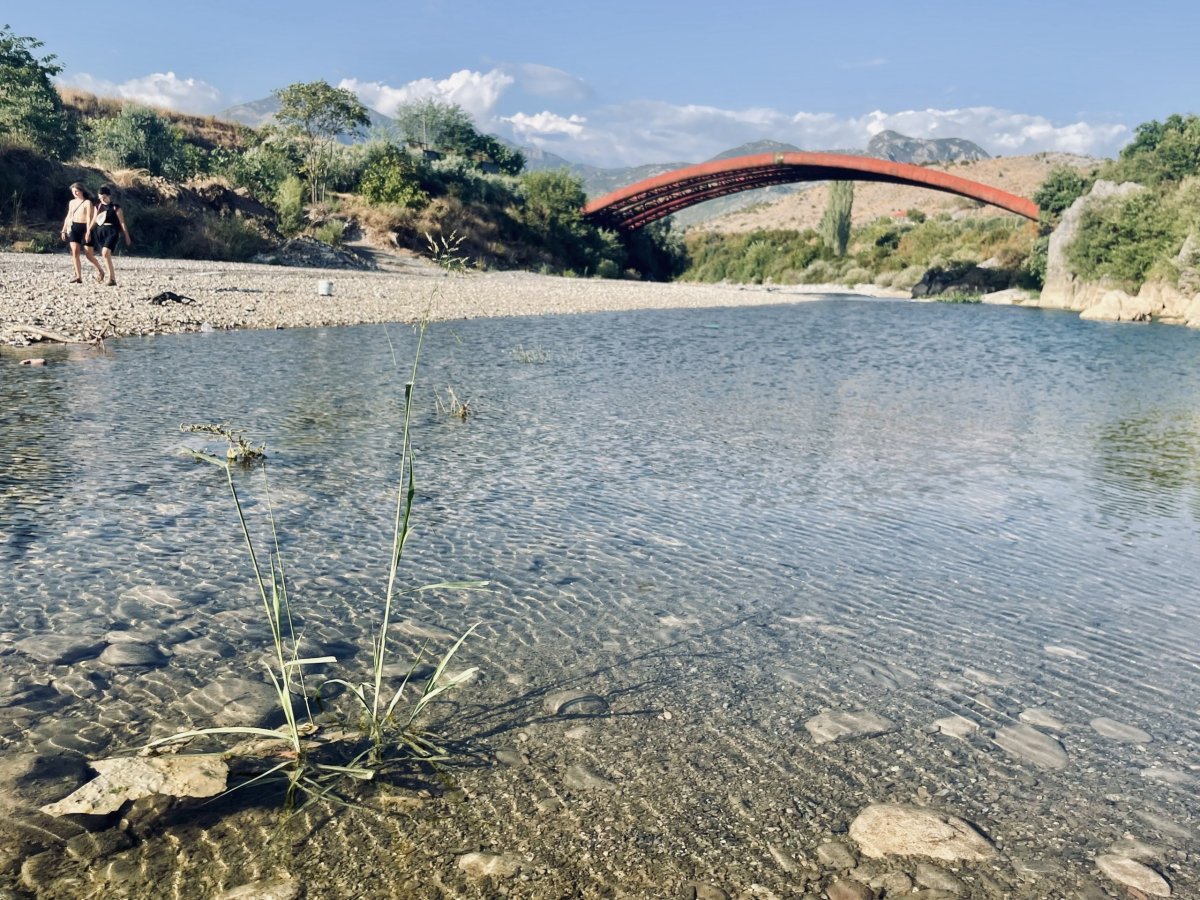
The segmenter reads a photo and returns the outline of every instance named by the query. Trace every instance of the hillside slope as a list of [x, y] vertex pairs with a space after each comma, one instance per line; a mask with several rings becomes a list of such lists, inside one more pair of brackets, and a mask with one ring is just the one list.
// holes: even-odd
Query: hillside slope
[[[930, 216], [945, 212], [955, 217], [986, 217], [1013, 214], [955, 195], [932, 190], [884, 183], [856, 182], [852, 218], [855, 226], [911, 209], [917, 209]], [[1073, 166], [1083, 169], [1093, 168], [1102, 162], [1098, 159], [1062, 153], [1041, 153], [1030, 156], [1004, 157], [931, 165], [930, 168], [978, 181], [1024, 197], [1032, 197], [1051, 170], [1060, 166]], [[828, 185], [819, 184], [769, 203], [757, 205], [692, 226], [698, 229], [726, 233], [738, 233], [761, 230], [816, 228], [826, 207], [828, 194]]]

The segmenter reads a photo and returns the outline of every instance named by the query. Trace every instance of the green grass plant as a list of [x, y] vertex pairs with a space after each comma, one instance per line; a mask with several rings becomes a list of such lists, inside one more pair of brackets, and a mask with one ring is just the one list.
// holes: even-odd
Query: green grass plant
[[[435, 738], [419, 728], [419, 721], [432, 702], [470, 679], [477, 670], [474, 666], [451, 674], [448, 667], [477, 624], [469, 627], [437, 662], [431, 675], [419, 686], [415, 677], [426, 657], [427, 645], [419, 649], [399, 687], [392, 688], [385, 677], [396, 657], [389, 640], [389, 630], [402, 597], [422, 592], [482, 588], [486, 581], [439, 582], [401, 591], [398, 573], [412, 529], [412, 510], [415, 493], [412, 435], [413, 393], [426, 322], [420, 323], [410, 379], [405, 383], [400, 479], [384, 597], [378, 625], [371, 642], [371, 667], [367, 678], [356, 683], [340, 678], [328, 679], [315, 690], [309, 690], [306, 668], [337, 663], [330, 655], [302, 656], [267, 480], [265, 446], [255, 447], [226, 425], [183, 425], [184, 432], [221, 436], [228, 444], [224, 455], [189, 449], [194, 457], [222, 468], [235, 507], [263, 613], [271, 629], [272, 651], [266, 670], [285, 722], [279, 729], [245, 726], [195, 728], [154, 741], [148, 747], [155, 750], [190, 739], [235, 736], [253, 740], [230, 750], [227, 756], [245, 752], [266, 757], [270, 762], [249, 783], [276, 776], [286, 779], [289, 806], [302, 793], [308, 800], [334, 798], [343, 779], [371, 780], [383, 765], [401, 757], [427, 762], [445, 761], [447, 753]], [[261, 469], [271, 537], [269, 554], [264, 559], [252, 537], [235, 476], [235, 467]], [[325, 685], [345, 687], [359, 708], [355, 732], [321, 732], [325, 718], [314, 715], [314, 699], [322, 696]], [[331, 745], [339, 745], [341, 752], [326, 752]]]

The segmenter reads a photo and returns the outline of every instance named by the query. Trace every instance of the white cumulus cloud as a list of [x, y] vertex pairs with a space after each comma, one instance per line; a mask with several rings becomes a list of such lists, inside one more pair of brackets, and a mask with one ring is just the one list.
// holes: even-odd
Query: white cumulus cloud
[[360, 82], [355, 79], [344, 79], [339, 86], [355, 93], [364, 104], [386, 115], [393, 115], [401, 105], [427, 99], [434, 99], [458, 105], [480, 124], [493, 120], [496, 106], [503, 94], [514, 82], [513, 76], [496, 69], [484, 73], [468, 70], [460, 70], [441, 80], [425, 78], [412, 81], [395, 88], [379, 82]]
[[546, 111], [531, 115], [518, 113], [503, 120], [511, 124], [514, 133], [521, 139], [534, 139], [546, 135], [560, 135], [575, 138], [583, 136], [587, 118], [577, 115], [565, 117]]
[[855, 117], [804, 111], [788, 113], [768, 108], [725, 109], [699, 105], [675, 105], [654, 101], [638, 101], [600, 108], [587, 114], [588, 129], [574, 142], [558, 141], [555, 152], [573, 159], [602, 166], [634, 165], [652, 162], [701, 161], [750, 141], [771, 140], [792, 144], [804, 150], [862, 150], [877, 133], [889, 129], [911, 137], [931, 139], [955, 137], [973, 141], [992, 155], [1021, 155], [1044, 151], [1062, 151], [1095, 156], [1112, 156], [1132, 135], [1127, 125], [1081, 122], [1055, 123], [1042, 116], [991, 107], [886, 111], [874, 110]]
[[194, 78], [181, 78], [173, 72], [152, 74], [118, 83], [95, 78], [85, 72], [62, 81], [65, 86], [72, 87], [103, 97], [116, 98], [187, 113], [212, 113], [220, 108], [220, 92], [210, 84]]

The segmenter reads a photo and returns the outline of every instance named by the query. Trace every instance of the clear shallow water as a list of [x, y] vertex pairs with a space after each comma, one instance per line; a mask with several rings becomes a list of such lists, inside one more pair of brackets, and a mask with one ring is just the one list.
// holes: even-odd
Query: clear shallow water
[[[424, 596], [402, 614], [401, 644], [483, 623], [467, 653], [486, 670], [465, 719], [476, 736], [503, 742], [537, 715], [542, 694], [566, 687], [599, 692], [621, 714], [673, 708], [710, 751], [689, 769], [689, 742], [610, 728], [591, 762], [612, 772], [626, 753], [660, 755], [703, 781], [772, 767], [776, 793], [806, 784], [808, 819], [833, 829], [864, 801], [907, 798], [919, 784], [998, 836], [1034, 876], [1044, 854], [1082, 860], [1128, 830], [1194, 855], [1200, 732], [1200, 337], [1185, 329], [1090, 324], [1068, 315], [1003, 308], [839, 300], [777, 307], [472, 321], [430, 327], [418, 379], [418, 501], [406, 583], [486, 577], [494, 591]], [[398, 326], [193, 335], [114, 342], [106, 356], [68, 349], [39, 371], [0, 357], [0, 689], [0, 746], [102, 753], [202, 719], [213, 683], [249, 677], [266, 641], [222, 473], [180, 455], [180, 422], [228, 421], [270, 450], [271, 496], [306, 637], [355, 672], [383, 572], [394, 502], [402, 387], [411, 363], [412, 331]], [[1054, 716], [1069, 765], [1050, 771], [995, 745], [990, 736], [1035, 708]], [[802, 724], [824, 708], [876, 710], [898, 725], [894, 735], [816, 746]], [[162, 652], [146, 665], [114, 665], [109, 647], [130, 641]], [[1088, 725], [1099, 716], [1147, 731], [1150, 743], [1113, 740]], [[433, 395], [450, 387], [474, 412], [464, 423], [437, 412]], [[979, 727], [964, 740], [943, 735], [931, 722], [956, 713]], [[261, 531], [261, 481], [239, 479]], [[680, 789], [668, 819], [699, 800]]]

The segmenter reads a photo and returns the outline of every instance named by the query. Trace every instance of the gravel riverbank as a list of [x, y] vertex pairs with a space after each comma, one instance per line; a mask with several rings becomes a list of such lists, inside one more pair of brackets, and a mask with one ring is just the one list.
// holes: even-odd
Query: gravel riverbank
[[[481, 317], [616, 311], [633, 309], [746, 306], [798, 302], [815, 294], [850, 292], [846, 287], [809, 285], [781, 287], [652, 283], [552, 277], [520, 272], [450, 274], [423, 260], [396, 257], [389, 271], [331, 270], [240, 263], [123, 257], [117, 261], [118, 286], [108, 287], [89, 280], [94, 271], [85, 263], [84, 284], [69, 284], [70, 260], [64, 253], [45, 255], [0, 253], [0, 341], [10, 344], [36, 339], [40, 330], [76, 339], [196, 331], [208, 329], [302, 327], [412, 321], [426, 314], [440, 320]], [[320, 296], [318, 284], [332, 282], [331, 296]], [[166, 291], [185, 299], [162, 299]]]

